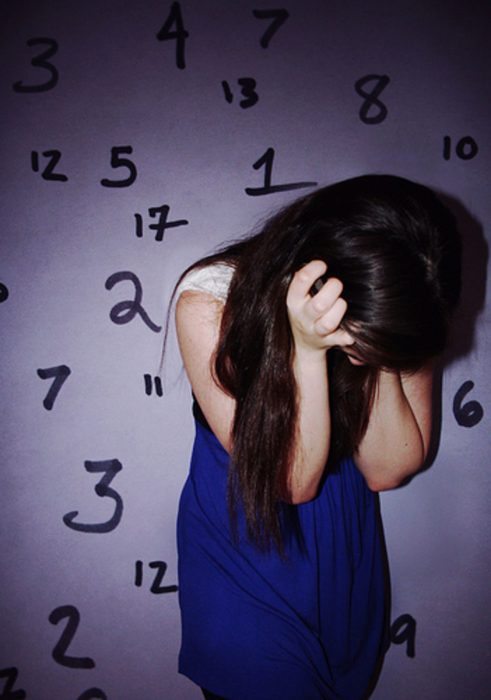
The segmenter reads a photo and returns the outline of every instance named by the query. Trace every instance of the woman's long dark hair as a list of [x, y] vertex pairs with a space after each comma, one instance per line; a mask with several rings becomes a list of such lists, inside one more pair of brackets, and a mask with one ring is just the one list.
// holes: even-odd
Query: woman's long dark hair
[[341, 279], [348, 308], [341, 325], [356, 338], [352, 350], [366, 361], [366, 366], [352, 366], [344, 353], [334, 349], [328, 353], [332, 431], [328, 468], [334, 469], [339, 460], [354, 453], [366, 429], [380, 367], [403, 371], [417, 370], [425, 361], [443, 351], [450, 313], [458, 301], [460, 286], [460, 240], [453, 216], [429, 188], [400, 177], [385, 175], [366, 175], [336, 183], [302, 197], [269, 219], [260, 232], [197, 262], [184, 272], [216, 262], [226, 262], [235, 268], [223, 315], [214, 364], [215, 381], [236, 400], [229, 478], [229, 508], [234, 522], [239, 501], [243, 506], [249, 537], [261, 547], [282, 546], [281, 501], [288, 500], [287, 475], [295, 443], [297, 416], [297, 400], [293, 366], [294, 347], [286, 307], [286, 294], [294, 272], [311, 260], [320, 259], [328, 263], [328, 274]]

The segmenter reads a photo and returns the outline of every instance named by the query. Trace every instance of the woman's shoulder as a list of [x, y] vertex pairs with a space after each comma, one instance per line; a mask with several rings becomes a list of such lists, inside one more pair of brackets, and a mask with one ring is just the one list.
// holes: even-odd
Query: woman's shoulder
[[220, 262], [216, 262], [202, 267], [194, 268], [185, 275], [179, 284], [176, 290], [176, 299], [185, 291], [206, 292], [224, 303], [227, 297], [231, 280], [234, 273], [234, 267], [228, 263]]

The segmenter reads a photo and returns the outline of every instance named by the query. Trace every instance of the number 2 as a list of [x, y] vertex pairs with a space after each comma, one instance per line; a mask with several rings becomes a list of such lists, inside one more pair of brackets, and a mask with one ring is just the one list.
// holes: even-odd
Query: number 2
[[22, 689], [13, 690], [16, 682], [18, 674], [18, 669], [15, 667], [10, 667], [0, 670], [0, 678], [5, 678], [5, 684], [0, 695], [0, 700], [24, 700], [26, 697], [26, 692]]
[[56, 625], [64, 618], [68, 618], [67, 624], [58, 642], [53, 649], [52, 655], [55, 661], [61, 665], [72, 668], [81, 668], [90, 669], [95, 667], [95, 663], [93, 659], [89, 657], [79, 657], [67, 656], [65, 653], [74, 637], [80, 621], [80, 615], [78, 610], [75, 606], [69, 605], [59, 607], [52, 611], [48, 618], [52, 625]]

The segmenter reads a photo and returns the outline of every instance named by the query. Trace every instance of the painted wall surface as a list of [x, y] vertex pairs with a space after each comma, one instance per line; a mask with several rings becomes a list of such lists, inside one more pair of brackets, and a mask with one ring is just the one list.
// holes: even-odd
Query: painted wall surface
[[465, 241], [464, 296], [442, 376], [440, 442], [433, 465], [404, 488], [381, 496], [392, 583], [392, 640], [374, 700], [485, 700], [491, 686], [491, 519], [489, 315], [485, 310], [490, 213], [489, 3], [447, 1], [262, 0], [20, 1], [1, 3], [0, 123], [2, 172], [0, 290], [2, 421], [0, 660], [0, 699], [184, 700], [201, 697], [199, 691], [176, 671], [180, 632], [176, 590], [175, 518], [180, 490], [186, 478], [193, 434], [189, 392], [171, 332], [162, 381], [158, 373], [167, 305], [175, 281], [183, 267], [217, 245], [252, 230], [265, 215], [312, 187], [368, 172], [393, 173], [418, 180], [440, 191], [460, 220]]

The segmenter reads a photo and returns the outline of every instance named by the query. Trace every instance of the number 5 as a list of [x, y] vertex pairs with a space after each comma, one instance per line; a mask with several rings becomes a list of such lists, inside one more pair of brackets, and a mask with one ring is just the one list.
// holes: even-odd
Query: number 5
[[131, 154], [133, 150], [131, 146], [116, 146], [111, 149], [111, 167], [115, 168], [124, 167], [128, 169], [130, 173], [127, 178], [120, 180], [112, 180], [105, 178], [100, 181], [102, 186], [109, 187], [125, 187], [133, 184], [137, 176], [137, 170], [135, 164], [129, 159], [120, 157], [120, 154]]

